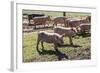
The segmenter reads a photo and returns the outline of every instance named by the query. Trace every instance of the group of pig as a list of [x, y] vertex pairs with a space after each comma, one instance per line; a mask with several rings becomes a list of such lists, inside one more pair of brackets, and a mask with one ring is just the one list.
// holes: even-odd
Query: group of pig
[[65, 19], [67, 18], [63, 17], [58, 17], [54, 19], [54, 25], [56, 25], [56, 28], [55, 26], [53, 31], [55, 32], [49, 33], [51, 32], [42, 31], [38, 32], [38, 34], [37, 37], [38, 35], [37, 40], [37, 44], [36, 48], [38, 49], [39, 43], [41, 42], [42, 49], [44, 49], [44, 45], [43, 44], [44, 42], [49, 43], [53, 43], [54, 45], [54, 49], [57, 50], [57, 48], [59, 45], [63, 45], [64, 43], [63, 37], [67, 36], [69, 39], [70, 45], [73, 45], [72, 36], [76, 35], [78, 32], [86, 32], [84, 31], [90, 32], [91, 22], [91, 17], [90, 16], [86, 17], [86, 19], [80, 19], [82, 20], [76, 19], [78, 20], [72, 19], [67, 19], [67, 25], [65, 24], [66, 27], [59, 26], [58, 28], [57, 24], [64, 24], [65, 23]]

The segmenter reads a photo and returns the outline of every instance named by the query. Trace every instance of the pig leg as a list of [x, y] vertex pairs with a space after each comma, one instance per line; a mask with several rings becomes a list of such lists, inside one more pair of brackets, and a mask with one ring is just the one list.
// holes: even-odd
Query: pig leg
[[41, 40], [41, 45], [43, 51], [44, 49], [43, 40], [42, 42]]
[[37, 39], [37, 46], [36, 47], [38, 52], [38, 46], [40, 41], [41, 40]]
[[41, 54], [41, 53], [38, 48], [38, 46], [40, 42], [41, 41], [37, 39], [37, 44], [36, 48], [38, 53]]
[[57, 44], [54, 43], [54, 47], [55, 51], [58, 51]]
[[71, 45], [73, 45], [72, 38], [73, 37], [69, 37], [70, 46]]

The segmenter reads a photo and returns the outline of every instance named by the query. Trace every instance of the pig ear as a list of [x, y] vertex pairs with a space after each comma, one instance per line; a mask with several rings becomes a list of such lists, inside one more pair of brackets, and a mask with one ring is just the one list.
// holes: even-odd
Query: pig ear
[[72, 31], [74, 31], [78, 28], [71, 28]]
[[71, 28], [72, 31], [77, 32], [77, 29], [75, 28]]
[[78, 26], [77, 28], [76, 26], [76, 30], [79, 31], [82, 29]]
[[75, 29], [71, 28], [72, 31]]
[[65, 35], [66, 34], [62, 34], [61, 37], [63, 38]]

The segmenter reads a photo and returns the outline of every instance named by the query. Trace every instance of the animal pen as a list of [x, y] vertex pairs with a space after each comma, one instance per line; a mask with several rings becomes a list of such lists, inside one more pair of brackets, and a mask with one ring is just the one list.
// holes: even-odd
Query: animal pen
[[[22, 13], [23, 13], [22, 18], [23, 18], [22, 22], [23, 28], [23, 62], [38, 62], [51, 61], [72, 60], [80, 60], [91, 59], [91, 26], [91, 13], [75, 12], [67, 12], [55, 11], [51, 11], [33, 10], [23, 10]], [[47, 43], [50, 41], [49, 38], [51, 37], [49, 37], [43, 36], [45, 37], [40, 39], [48, 39], [46, 40], [41, 42], [45, 42], [43, 43], [45, 44], [38, 44], [38, 51], [36, 47], [38, 38], [38, 36], [39, 32], [44, 31], [48, 33], [55, 33], [55, 31], [53, 31], [57, 28], [61, 28], [63, 30], [56, 30], [59, 31], [57, 34], [60, 32], [63, 33], [64, 37], [63, 38], [64, 44], [60, 45], [57, 45], [57, 50], [55, 50], [54, 43]], [[44, 45], [44, 50], [42, 47]], [[53, 39], [52, 37], [51, 41]], [[76, 29], [75, 31], [73, 30]], [[54, 41], [57, 42], [59, 41]], [[48, 42], [46, 42], [47, 40]]]

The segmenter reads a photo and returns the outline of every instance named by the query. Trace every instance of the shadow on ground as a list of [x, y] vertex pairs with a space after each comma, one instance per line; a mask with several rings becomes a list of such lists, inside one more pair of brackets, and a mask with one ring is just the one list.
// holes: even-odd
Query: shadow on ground
[[84, 37], [82, 38], [89, 37], [92, 35], [90, 33], [80, 33], [76, 35], [80, 36]]
[[58, 50], [55, 51], [51, 50], [46, 50], [42, 49], [42, 51], [40, 51], [38, 50], [39, 55], [56, 55], [58, 58], [58, 60], [64, 60], [68, 59], [68, 56], [67, 55], [63, 53]]
[[76, 48], [79, 47], [83, 47], [79, 45], [74, 45], [66, 44], [62, 44], [64, 45], [59, 45], [59, 47], [72, 47]]
[[[42, 51], [38, 50], [36, 51], [40, 54], [38, 55], [56, 55], [58, 58], [58, 60], [62, 60], [69, 59], [69, 57], [68, 56], [57, 49], [55, 51], [53, 50], [48, 50], [42, 49]], [[78, 47], [82, 47], [83, 46], [75, 45], [71, 45], [66, 44], [62, 45], [59, 45], [59, 47], [76, 47], [74, 48]]]

